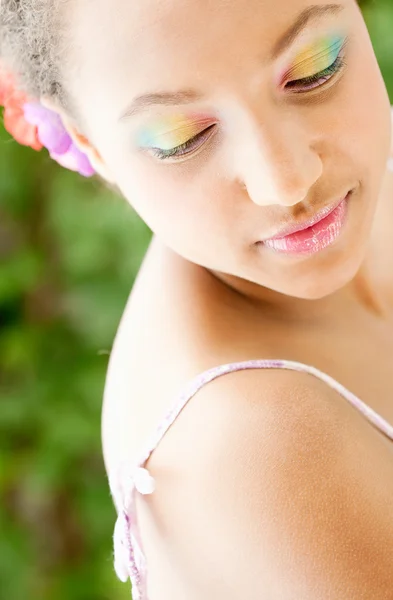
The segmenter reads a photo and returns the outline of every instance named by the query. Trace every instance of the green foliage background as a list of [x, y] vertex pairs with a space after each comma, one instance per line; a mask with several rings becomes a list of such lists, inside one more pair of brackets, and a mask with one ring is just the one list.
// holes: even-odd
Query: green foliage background
[[[112, 568], [112, 534], [115, 517], [101, 455], [100, 424], [101, 403], [108, 357], [121, 314], [150, 238], [150, 232], [126, 203], [99, 184], [62, 169], [50, 160], [45, 151], [38, 153], [17, 145], [0, 126], [0, 600], [102, 600], [130, 598], [129, 586], [117, 581]], [[393, 99], [393, 0], [377, 0], [366, 6], [365, 13], [376, 53], [390, 94]]]

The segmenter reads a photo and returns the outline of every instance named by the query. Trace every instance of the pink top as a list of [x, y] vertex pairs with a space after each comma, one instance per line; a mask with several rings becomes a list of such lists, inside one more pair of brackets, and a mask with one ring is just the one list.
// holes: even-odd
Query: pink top
[[285, 360], [251, 360], [249, 361], [227, 364], [210, 369], [198, 375], [187, 385], [171, 409], [164, 417], [146, 445], [137, 462], [132, 466], [126, 465], [117, 476], [111, 487], [118, 514], [114, 535], [115, 570], [119, 578], [124, 582], [131, 578], [133, 600], [148, 600], [146, 589], [146, 560], [143, 554], [141, 540], [138, 532], [135, 509], [135, 493], [150, 494], [154, 491], [154, 480], [149, 473], [143, 466], [186, 404], [202, 386], [222, 375], [239, 370], [263, 368], [279, 368], [307, 372], [319, 378], [342, 395], [372, 423], [393, 441], [393, 427], [377, 413], [333, 378], [315, 368], [302, 363]]

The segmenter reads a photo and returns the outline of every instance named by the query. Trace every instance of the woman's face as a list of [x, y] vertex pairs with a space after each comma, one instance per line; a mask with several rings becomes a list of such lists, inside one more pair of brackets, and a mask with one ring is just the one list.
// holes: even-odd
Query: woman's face
[[[241, 278], [287, 295], [310, 299], [328, 295], [351, 280], [362, 262], [371, 228], [390, 145], [391, 126], [389, 101], [364, 20], [355, 0], [345, 0], [328, 5], [322, 0], [154, 0], [93, 0], [75, 3], [71, 16], [75, 51], [71, 93], [79, 99], [79, 107], [90, 142], [98, 152], [107, 170], [136, 211], [162, 241], [184, 258], [230, 277]], [[352, 189], [345, 226], [334, 243], [311, 255], [278, 253], [260, 242], [290, 223], [302, 221], [346, 195]], [[290, 32], [302, 13], [304, 28]]]

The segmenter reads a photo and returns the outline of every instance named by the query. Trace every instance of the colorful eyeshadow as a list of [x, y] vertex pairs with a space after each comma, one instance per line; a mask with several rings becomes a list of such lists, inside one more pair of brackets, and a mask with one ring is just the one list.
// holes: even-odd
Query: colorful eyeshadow
[[194, 117], [186, 115], [169, 115], [167, 116], [158, 118], [147, 127], [140, 131], [137, 136], [137, 144], [142, 147], [147, 148], [159, 148], [163, 150], [170, 150], [188, 141], [203, 131], [207, 127], [213, 123], [211, 118], [198, 116]]
[[288, 79], [295, 80], [312, 76], [326, 69], [333, 64], [339, 55], [345, 41], [345, 36], [334, 34], [324, 37], [308, 44], [299, 51], [295, 56], [289, 68], [285, 70], [284, 78]]

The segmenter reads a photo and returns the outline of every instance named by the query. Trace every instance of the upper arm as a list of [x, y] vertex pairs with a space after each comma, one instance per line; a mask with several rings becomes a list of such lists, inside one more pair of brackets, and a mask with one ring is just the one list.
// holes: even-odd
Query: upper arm
[[[218, 379], [206, 386], [184, 410], [183, 425], [168, 441], [161, 455], [176, 464], [176, 474], [160, 487], [160, 518], [166, 523], [175, 555], [188, 573], [200, 585], [205, 599], [246, 600], [371, 600], [387, 600], [393, 597], [393, 447], [343, 398], [313, 376], [301, 373], [271, 370], [237, 372]], [[159, 451], [152, 455], [151, 470], [159, 485], [161, 460]]]

